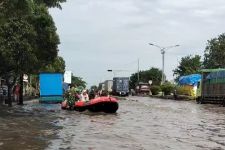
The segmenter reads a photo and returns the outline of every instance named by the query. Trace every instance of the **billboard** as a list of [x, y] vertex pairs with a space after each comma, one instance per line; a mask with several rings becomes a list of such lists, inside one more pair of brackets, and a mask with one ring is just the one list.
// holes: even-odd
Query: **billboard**
[[65, 71], [64, 76], [64, 83], [72, 84], [71, 83], [72, 75], [72, 71]]

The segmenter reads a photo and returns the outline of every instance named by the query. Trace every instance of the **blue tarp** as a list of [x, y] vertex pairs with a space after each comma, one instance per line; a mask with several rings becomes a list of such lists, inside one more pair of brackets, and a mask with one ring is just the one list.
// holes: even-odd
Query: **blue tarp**
[[194, 86], [198, 84], [197, 83], [201, 80], [201, 75], [199, 74], [190, 74], [192, 75], [182, 76], [180, 77], [179, 80], [178, 84], [181, 85], [190, 85]]

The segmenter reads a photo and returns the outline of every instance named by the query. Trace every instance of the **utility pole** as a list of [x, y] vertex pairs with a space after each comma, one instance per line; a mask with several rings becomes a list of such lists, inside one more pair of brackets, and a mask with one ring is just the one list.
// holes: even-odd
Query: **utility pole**
[[138, 74], [137, 72], [138, 78], [138, 85], [140, 81], [140, 77], [139, 72], [140, 72], [139, 67], [139, 58], [138, 60]]

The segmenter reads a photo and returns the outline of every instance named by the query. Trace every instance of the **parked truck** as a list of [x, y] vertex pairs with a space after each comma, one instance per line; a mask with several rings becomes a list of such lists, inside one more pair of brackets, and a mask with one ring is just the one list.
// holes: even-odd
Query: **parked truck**
[[129, 77], [114, 77], [113, 80], [113, 87], [112, 91], [113, 95], [126, 96], [130, 95], [129, 94]]
[[224, 106], [225, 102], [225, 69], [203, 69], [202, 71], [201, 69], [202, 77], [200, 82], [198, 82], [197, 89], [197, 97], [196, 99], [197, 103], [204, 103], [208, 102], [213, 103], [222, 103]]
[[111, 92], [112, 94], [113, 81], [114, 80], [106, 80], [104, 83], [105, 87], [105, 91], [110, 94]]
[[136, 96], [137, 95], [149, 95], [151, 91], [150, 90], [150, 84], [149, 83], [145, 83], [142, 82], [138, 83], [138, 84], [135, 89]]
[[105, 90], [105, 86], [104, 81], [103, 83], [99, 83], [98, 90], [100, 91], [104, 91]]
[[62, 102], [63, 100], [63, 74], [59, 73], [42, 73], [39, 75], [40, 81], [40, 102], [49, 103], [55, 103]]

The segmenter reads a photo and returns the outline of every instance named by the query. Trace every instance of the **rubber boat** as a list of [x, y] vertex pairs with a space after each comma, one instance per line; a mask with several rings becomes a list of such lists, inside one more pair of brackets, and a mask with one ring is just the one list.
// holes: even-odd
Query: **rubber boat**
[[[74, 110], [82, 112], [83, 111], [88, 110], [92, 112], [100, 112], [111, 113], [115, 113], [118, 109], [119, 108], [118, 101], [116, 98], [112, 97], [108, 97], [104, 96], [106, 97], [99, 97], [91, 100], [87, 102], [81, 101], [75, 102], [74, 106]], [[62, 109], [66, 109], [68, 106], [65, 101], [61, 104]]]

